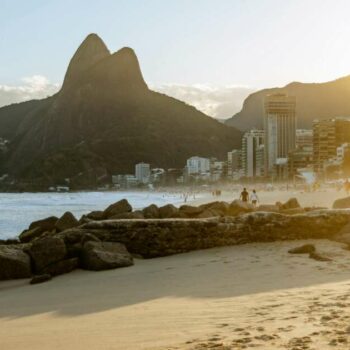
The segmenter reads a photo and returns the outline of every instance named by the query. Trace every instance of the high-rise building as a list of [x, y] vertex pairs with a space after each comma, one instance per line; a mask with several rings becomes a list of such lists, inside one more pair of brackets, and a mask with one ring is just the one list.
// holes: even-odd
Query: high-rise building
[[337, 157], [337, 148], [341, 146], [342, 144], [350, 142], [350, 117], [339, 117], [325, 120], [315, 120], [313, 123], [313, 162], [314, 172], [319, 175], [323, 173], [325, 162]]
[[140, 183], [145, 183], [143, 184], [149, 183], [150, 179], [150, 175], [151, 173], [150, 168], [150, 164], [144, 163], [143, 162], [141, 163], [136, 164], [135, 169], [135, 176]]
[[[258, 154], [259, 150], [261, 150], [260, 146], [264, 144], [264, 130], [253, 129], [245, 133], [242, 139], [242, 167], [244, 174], [244, 176], [248, 177], [252, 177], [261, 176], [261, 169], [258, 167], [262, 165], [258, 163]], [[261, 159], [261, 154], [259, 156]]]
[[235, 149], [230, 152], [227, 153], [227, 171], [228, 177], [235, 178], [239, 178], [239, 174], [241, 170], [242, 167], [241, 162], [242, 151], [237, 149]]
[[264, 120], [265, 140], [265, 174], [269, 175], [274, 173], [276, 163], [280, 168], [282, 163], [284, 163], [283, 159], [287, 160], [289, 152], [295, 149], [296, 145], [296, 100], [295, 96], [290, 96], [280, 93], [280, 94], [266, 95], [264, 104], [265, 112]]

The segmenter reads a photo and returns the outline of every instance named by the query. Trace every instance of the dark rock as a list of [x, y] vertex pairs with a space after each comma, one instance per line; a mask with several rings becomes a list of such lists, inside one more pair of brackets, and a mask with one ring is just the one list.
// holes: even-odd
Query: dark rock
[[199, 215], [203, 212], [203, 208], [193, 206], [189, 205], [182, 205], [181, 207], [180, 205], [179, 211], [180, 213], [185, 215], [186, 217], [191, 218], [197, 217]]
[[229, 205], [228, 214], [228, 215], [232, 216], [236, 216], [244, 213], [248, 213], [253, 211], [254, 210], [254, 206], [252, 204], [239, 200], [235, 200]]
[[60, 219], [59, 218], [55, 225], [57, 232], [59, 232], [72, 228], [79, 226], [79, 222], [78, 221], [71, 212], [65, 212]]
[[279, 212], [279, 206], [277, 205], [265, 204], [261, 204], [256, 210], [256, 211], [271, 212]]
[[123, 213], [115, 215], [109, 218], [110, 219], [144, 219], [144, 215], [143, 215], [142, 211], [135, 211], [133, 212]]
[[281, 214], [290, 215], [301, 214], [305, 212], [305, 210], [304, 209], [300, 207], [300, 208], [281, 209], [280, 212]]
[[225, 215], [221, 212], [223, 211], [218, 211], [214, 210], [207, 208], [209, 209], [204, 209], [200, 214], [195, 217], [198, 218], [206, 218], [222, 216]]
[[55, 229], [55, 225], [58, 219], [57, 217], [53, 216], [49, 217], [44, 219], [32, 222], [29, 227], [29, 230], [31, 230], [38, 227], [44, 232], [45, 231], [51, 231]]
[[49, 274], [39, 274], [41, 275], [36, 275], [31, 279], [30, 284], [36, 284], [43, 283], [52, 279], [52, 276]]
[[223, 216], [227, 214], [229, 210], [230, 206], [229, 203], [222, 201], [218, 201], [214, 202], [208, 203], [200, 206], [198, 207], [204, 210], [209, 210], [217, 214], [217, 215], [214, 216]]
[[159, 208], [154, 204], [152, 204], [147, 207], [145, 207], [142, 211], [145, 218], [148, 219], [159, 218]]
[[324, 262], [328, 261], [332, 261], [333, 260], [327, 257], [323, 256], [316, 252], [310, 252], [309, 257], [309, 258], [313, 259], [317, 261], [324, 261]]
[[79, 259], [77, 258], [69, 258], [71, 259], [67, 259], [59, 261], [48, 266], [44, 268], [42, 272], [49, 275], [54, 276], [60, 275], [71, 272], [72, 271], [78, 267], [79, 263]]
[[176, 214], [177, 216], [179, 210], [174, 205], [170, 204], [166, 205], [165, 205], [159, 208], [159, 217], [162, 218], [169, 218], [176, 217]]
[[133, 265], [133, 259], [131, 255], [127, 250], [124, 245], [120, 243], [108, 242], [94, 242], [90, 241], [90, 242], [85, 243], [82, 253], [82, 268], [89, 270], [96, 270], [94, 271], [110, 269], [121, 267], [125, 267]]
[[104, 212], [102, 211], [93, 211], [89, 213], [85, 216], [89, 219], [97, 221], [99, 220], [103, 220], [104, 218]]
[[104, 218], [107, 219], [111, 217], [116, 215], [125, 213], [132, 212], [132, 208], [131, 206], [126, 199], [123, 199], [111, 205], [106, 209], [104, 210], [103, 215]]
[[315, 246], [312, 244], [307, 244], [294, 248], [290, 249], [288, 252], [292, 254], [309, 254], [315, 252], [316, 250]]
[[31, 241], [36, 238], [40, 237], [45, 231], [41, 230], [43, 229], [39, 227], [35, 227], [35, 228], [28, 230], [24, 230], [19, 236], [20, 241], [24, 243], [26, 243]]
[[335, 200], [332, 207], [334, 208], [332, 209], [343, 209], [350, 208], [350, 196], [348, 197], [342, 198]]
[[291, 209], [300, 208], [300, 205], [297, 199], [295, 198], [290, 198], [289, 200], [280, 206], [280, 209]]
[[94, 235], [88, 232], [84, 234], [80, 242], [83, 247], [86, 242], [94, 241], [92, 242], [100, 242], [100, 239], [98, 238]]
[[0, 248], [0, 280], [27, 278], [31, 276], [31, 264], [30, 257], [23, 251], [23, 247], [19, 245], [14, 246], [8, 245], [2, 245]]
[[0, 240], [0, 245], [13, 245], [20, 244], [20, 241], [17, 239], [7, 239], [5, 240]]
[[40, 272], [46, 267], [52, 264], [64, 259], [66, 257], [67, 251], [66, 246], [63, 239], [56, 237], [46, 237], [34, 241], [29, 249], [29, 253], [32, 258], [34, 262], [35, 270], [36, 272]]

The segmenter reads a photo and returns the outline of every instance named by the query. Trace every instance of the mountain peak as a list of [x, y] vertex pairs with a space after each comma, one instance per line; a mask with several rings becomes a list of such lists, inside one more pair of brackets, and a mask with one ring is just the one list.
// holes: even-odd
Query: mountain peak
[[65, 76], [63, 86], [70, 85], [77, 78], [86, 70], [101, 60], [109, 56], [110, 52], [101, 38], [95, 33], [90, 33], [81, 44], [75, 53], [70, 62]]

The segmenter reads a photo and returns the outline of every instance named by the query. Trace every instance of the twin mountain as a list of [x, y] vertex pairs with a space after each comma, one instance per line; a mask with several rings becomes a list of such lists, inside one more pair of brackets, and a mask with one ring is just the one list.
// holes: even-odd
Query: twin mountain
[[69, 64], [62, 87], [58, 93], [45, 99], [29, 101], [0, 108], [0, 137], [9, 140], [9, 150], [0, 160], [0, 173], [7, 173], [14, 178], [45, 185], [59, 183], [66, 178], [84, 187], [112, 174], [133, 173], [135, 164], [142, 161], [147, 162], [156, 167], [169, 168], [179, 168], [184, 166], [187, 158], [195, 155], [209, 157], [226, 158], [227, 152], [241, 145], [241, 132], [234, 128], [222, 124], [181, 101], [150, 90], [143, 78], [137, 57], [132, 49], [124, 48], [112, 54], [101, 39], [95, 34], [90, 34], [79, 47]]

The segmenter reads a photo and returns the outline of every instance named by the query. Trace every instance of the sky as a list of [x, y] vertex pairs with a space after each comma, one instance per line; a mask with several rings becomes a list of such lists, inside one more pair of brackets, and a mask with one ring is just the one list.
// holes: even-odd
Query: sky
[[51, 94], [59, 88], [70, 59], [81, 42], [91, 32], [97, 33], [112, 52], [124, 46], [132, 47], [138, 56], [144, 77], [150, 87], [191, 103], [214, 117], [229, 117], [239, 110], [244, 98], [256, 89], [286, 85], [292, 81], [313, 82], [324, 82], [350, 74], [350, 1], [344, 0], [180, 0], [0, 0], [0, 105], [32, 98], [38, 98]]

